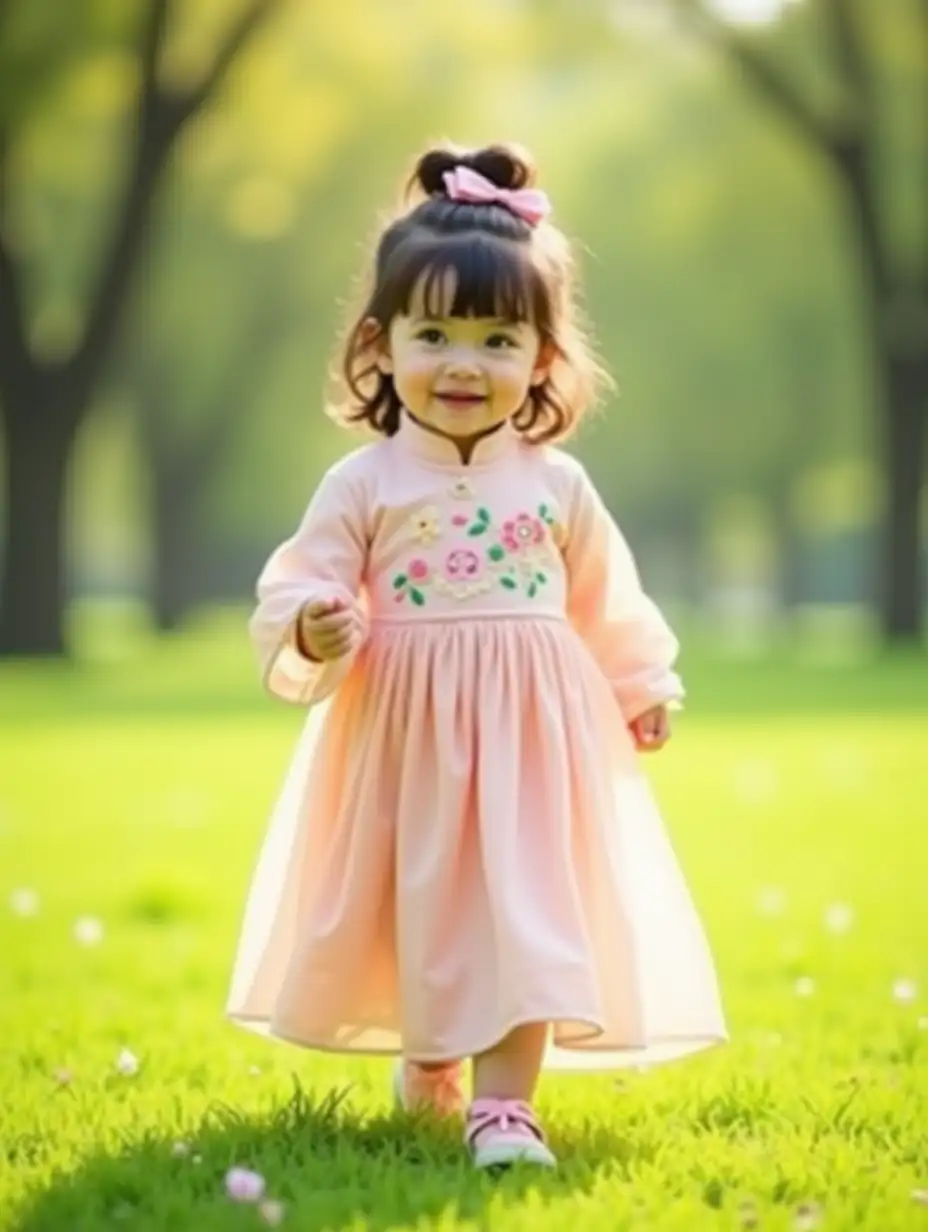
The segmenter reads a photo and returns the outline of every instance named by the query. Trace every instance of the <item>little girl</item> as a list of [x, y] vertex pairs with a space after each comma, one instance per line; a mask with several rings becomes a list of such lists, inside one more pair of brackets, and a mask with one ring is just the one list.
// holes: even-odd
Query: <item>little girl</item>
[[377, 246], [370, 295], [345, 344], [343, 421], [362, 421], [380, 437], [347, 457], [325, 475], [295, 535], [274, 552], [261, 575], [251, 629], [268, 689], [283, 700], [323, 710], [308, 723], [274, 815], [251, 888], [228, 1006], [233, 1020], [308, 1048], [399, 1055], [396, 1091], [405, 1107], [429, 1105], [442, 1114], [465, 1111], [461, 1063], [473, 1059], [473, 1097], [466, 1109], [465, 1139], [479, 1168], [523, 1159], [551, 1167], [555, 1161], [531, 1105], [542, 1064], [591, 1068], [650, 1063], [694, 1052], [726, 1038], [713, 964], [701, 927], [636, 756], [669, 739], [668, 711], [684, 694], [673, 668], [678, 643], [643, 589], [628, 548], [580, 463], [552, 445], [568, 436], [589, 406], [599, 374], [575, 317], [570, 252], [524, 154], [498, 146], [471, 153], [441, 148], [423, 155], [410, 182], [406, 210], [386, 228]]

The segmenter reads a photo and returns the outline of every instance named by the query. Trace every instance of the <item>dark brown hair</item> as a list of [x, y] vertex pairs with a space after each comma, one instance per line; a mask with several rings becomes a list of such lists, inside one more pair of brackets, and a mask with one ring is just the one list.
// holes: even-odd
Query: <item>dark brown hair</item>
[[[333, 414], [342, 424], [365, 423], [389, 437], [399, 429], [401, 407], [392, 378], [377, 367], [377, 343], [396, 315], [408, 313], [414, 293], [421, 293], [428, 313], [457, 316], [498, 316], [532, 323], [555, 356], [545, 382], [530, 388], [525, 405], [514, 417], [514, 426], [533, 442], [560, 440], [568, 436], [595, 400], [599, 385], [606, 380], [580, 324], [574, 289], [574, 262], [568, 241], [561, 231], [545, 220], [534, 227], [501, 204], [475, 204], [453, 201], [446, 194], [443, 176], [458, 166], [469, 167], [501, 188], [516, 189], [534, 185], [535, 171], [528, 154], [514, 146], [496, 145], [473, 152], [446, 145], [423, 153], [405, 186], [403, 210], [382, 231], [374, 256], [372, 285], [344, 340], [339, 376], [342, 392]], [[454, 291], [450, 305], [442, 301], [449, 278]]]

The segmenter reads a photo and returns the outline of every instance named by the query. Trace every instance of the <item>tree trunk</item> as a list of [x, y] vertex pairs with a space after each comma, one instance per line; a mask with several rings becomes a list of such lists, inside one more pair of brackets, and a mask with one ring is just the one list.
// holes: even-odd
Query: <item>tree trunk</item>
[[64, 513], [67, 488], [67, 475], [74, 434], [71, 422], [51, 414], [43, 415], [37, 406], [18, 412], [5, 408], [5, 476], [7, 496], [7, 523], [4, 549], [0, 566], [0, 656], [60, 656], [66, 653], [65, 621], [67, 592]]
[[803, 560], [804, 538], [796, 522], [796, 517], [791, 504], [791, 489], [787, 482], [783, 481], [774, 492], [769, 506], [776, 542], [780, 605], [784, 612], [791, 616], [802, 603], [804, 598], [804, 577]]
[[923, 357], [907, 355], [897, 356], [890, 352], [883, 360], [886, 406], [883, 418], [883, 456], [885, 495], [881, 564], [882, 580], [879, 599], [882, 630], [887, 639], [896, 642], [920, 639], [925, 588], [925, 559], [920, 537], [920, 496], [925, 474], [926, 417], [924, 372], [927, 366]]
[[194, 604], [195, 574], [199, 561], [198, 513], [195, 507], [198, 494], [197, 485], [190, 482], [184, 467], [165, 464], [165, 460], [152, 457], [152, 511], [151, 522], [154, 550], [151, 598], [156, 625], [160, 632], [169, 633], [179, 628]]

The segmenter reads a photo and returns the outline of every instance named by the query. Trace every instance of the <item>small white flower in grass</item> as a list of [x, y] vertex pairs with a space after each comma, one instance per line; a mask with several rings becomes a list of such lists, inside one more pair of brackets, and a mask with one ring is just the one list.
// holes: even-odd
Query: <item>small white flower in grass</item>
[[117, 1072], [124, 1076], [129, 1077], [137, 1075], [140, 1069], [140, 1063], [138, 1058], [127, 1048], [123, 1048], [120, 1052], [116, 1060], [115, 1065]]
[[66, 1067], [61, 1067], [54, 1070], [52, 1075], [55, 1082], [60, 1086], [67, 1086], [71, 1084], [74, 1076], [72, 1071]]
[[753, 1229], [759, 1227], [759, 1216], [757, 1210], [755, 1201], [752, 1199], [745, 1199], [739, 1203], [738, 1210], [738, 1215], [740, 1226], [745, 1229]]
[[280, 1225], [283, 1221], [285, 1213], [284, 1205], [280, 1202], [275, 1200], [266, 1200], [260, 1204], [259, 1212], [263, 1222], [270, 1226], [275, 1227]]
[[909, 979], [899, 979], [894, 982], [892, 991], [894, 999], [898, 1002], [904, 1004], [910, 1004], [916, 1000], [918, 993], [918, 989], [916, 983]]
[[197, 1165], [202, 1163], [202, 1155], [198, 1154], [194, 1154], [191, 1158], [191, 1164]]
[[787, 897], [784, 891], [778, 887], [770, 886], [762, 889], [759, 893], [757, 899], [757, 909], [760, 914], [772, 917], [782, 915], [786, 909]]
[[38, 914], [40, 906], [39, 897], [35, 890], [25, 887], [14, 889], [10, 897], [10, 907], [13, 913], [21, 917], [33, 917]]
[[101, 921], [93, 917], [81, 917], [74, 924], [74, 937], [81, 944], [85, 946], [94, 946], [101, 942], [104, 936], [104, 927]]
[[854, 911], [849, 905], [841, 903], [834, 903], [827, 908], [824, 914], [824, 923], [827, 930], [834, 935], [844, 935], [851, 929], [854, 923]]
[[184, 1158], [190, 1155], [190, 1147], [188, 1143], [183, 1141], [178, 1141], [173, 1144], [171, 1153], [174, 1158]]
[[808, 998], [814, 995], [815, 991], [815, 982], [811, 977], [805, 976], [797, 979], [794, 986], [795, 996], [802, 998]]
[[261, 1201], [266, 1187], [264, 1178], [256, 1172], [240, 1167], [234, 1167], [226, 1174], [225, 1185], [227, 1194], [234, 1202], [251, 1203]]
[[821, 1208], [814, 1203], [804, 1203], [797, 1208], [795, 1226], [796, 1232], [812, 1232], [820, 1226], [822, 1215]]
[[911, 1192], [911, 1199], [916, 1203], [928, 1207], [928, 1189], [916, 1189]]

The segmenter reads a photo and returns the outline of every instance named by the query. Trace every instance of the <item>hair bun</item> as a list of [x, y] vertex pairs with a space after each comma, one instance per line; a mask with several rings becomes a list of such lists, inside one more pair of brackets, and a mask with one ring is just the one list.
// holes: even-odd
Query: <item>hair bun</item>
[[516, 145], [497, 144], [476, 150], [470, 150], [449, 145], [430, 149], [421, 156], [409, 181], [409, 189], [418, 188], [428, 196], [445, 194], [444, 175], [459, 166], [466, 166], [483, 176], [498, 187], [506, 189], [518, 189], [532, 185], [536, 179], [535, 167], [528, 153]]

